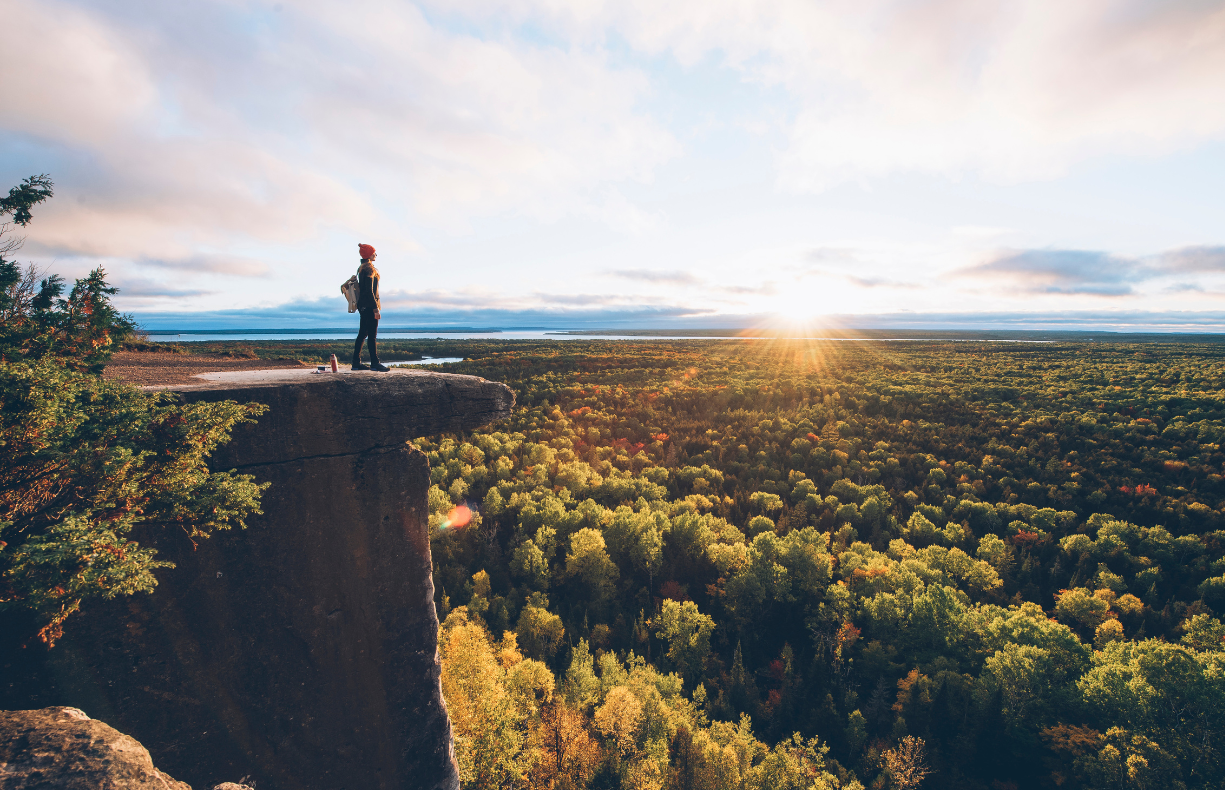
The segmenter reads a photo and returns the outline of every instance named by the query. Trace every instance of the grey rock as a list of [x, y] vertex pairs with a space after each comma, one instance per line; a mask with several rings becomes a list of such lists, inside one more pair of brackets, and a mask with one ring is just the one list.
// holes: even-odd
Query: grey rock
[[161, 772], [155, 767], [148, 751], [137, 741], [102, 722], [91, 719], [77, 708], [52, 707], [38, 710], [0, 711], [0, 790], [191, 790], [189, 786]]

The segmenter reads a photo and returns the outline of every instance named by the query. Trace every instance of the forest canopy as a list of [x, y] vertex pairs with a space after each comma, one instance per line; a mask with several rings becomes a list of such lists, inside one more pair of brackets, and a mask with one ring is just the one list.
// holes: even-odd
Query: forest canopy
[[[467, 361], [439, 368], [507, 382], [519, 397], [511, 420], [471, 434], [416, 439], [431, 462], [431, 529], [446, 694], [466, 787], [815, 787], [1219, 787], [1225, 778], [1221, 752], [1225, 723], [1221, 607], [1225, 605], [1224, 352], [1216, 346], [778, 341], [438, 344], [429, 353], [467, 356]], [[462, 503], [477, 514], [461, 529], [448, 516]]]

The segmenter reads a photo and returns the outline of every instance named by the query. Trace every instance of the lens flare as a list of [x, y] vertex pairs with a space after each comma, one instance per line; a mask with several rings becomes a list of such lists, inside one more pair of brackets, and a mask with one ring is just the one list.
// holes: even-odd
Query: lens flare
[[452, 509], [438, 528], [443, 531], [451, 529], [461, 529], [470, 523], [472, 516], [472, 511], [466, 504], [461, 504]]

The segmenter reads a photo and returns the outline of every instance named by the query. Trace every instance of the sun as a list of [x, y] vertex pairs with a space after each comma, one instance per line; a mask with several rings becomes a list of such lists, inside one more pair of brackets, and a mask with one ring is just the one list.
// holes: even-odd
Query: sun
[[814, 298], [811, 293], [796, 289], [795, 293], [783, 294], [771, 301], [771, 312], [774, 318], [773, 323], [780, 329], [788, 331], [808, 331], [825, 325], [830, 311], [828, 301]]

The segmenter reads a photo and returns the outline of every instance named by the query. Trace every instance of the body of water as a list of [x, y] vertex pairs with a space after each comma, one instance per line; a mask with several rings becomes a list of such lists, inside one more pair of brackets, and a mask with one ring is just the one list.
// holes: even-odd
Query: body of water
[[385, 362], [388, 367], [431, 365], [435, 364], [456, 363], [465, 361], [463, 357], [438, 357], [434, 358], [424, 357], [420, 360], [410, 361]]

